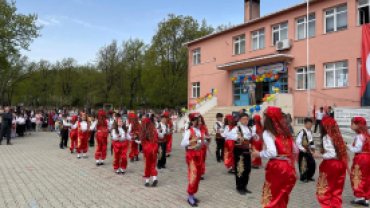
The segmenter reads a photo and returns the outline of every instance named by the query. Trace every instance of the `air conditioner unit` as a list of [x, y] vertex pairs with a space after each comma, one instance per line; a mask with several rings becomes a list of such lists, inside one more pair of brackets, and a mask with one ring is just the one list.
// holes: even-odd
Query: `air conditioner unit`
[[291, 47], [291, 41], [290, 39], [287, 39], [279, 41], [276, 43], [276, 50], [278, 51], [285, 50], [289, 50]]

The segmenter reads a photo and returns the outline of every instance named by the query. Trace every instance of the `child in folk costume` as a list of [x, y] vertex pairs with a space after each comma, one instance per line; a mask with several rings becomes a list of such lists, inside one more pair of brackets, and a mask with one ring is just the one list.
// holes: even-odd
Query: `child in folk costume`
[[[254, 119], [254, 125], [252, 128], [252, 149], [254, 149], [260, 152], [261, 151], [263, 150], [263, 139], [262, 135], [263, 131], [263, 126], [261, 122], [261, 118], [259, 115], [255, 115], [253, 121]], [[262, 160], [263, 159], [259, 158], [252, 157], [252, 168], [257, 169], [259, 169], [262, 165]]]
[[305, 118], [304, 123], [305, 128], [300, 131], [296, 139], [296, 143], [299, 149], [300, 149], [299, 156], [299, 168], [301, 176], [300, 179], [303, 182], [314, 181], [313, 177], [315, 173], [316, 168], [316, 164], [314, 159], [312, 155], [315, 151], [315, 147], [313, 139], [311, 130], [313, 122], [311, 118]]
[[142, 121], [142, 125], [140, 129], [139, 136], [141, 143], [143, 147], [144, 159], [144, 173], [143, 178], [145, 178], [145, 185], [146, 187], [150, 187], [149, 181], [151, 176], [153, 177], [153, 182], [152, 187], [156, 187], [158, 184], [157, 175], [158, 173], [156, 169], [158, 146], [157, 142], [158, 134], [156, 129], [154, 125], [149, 118], [147, 118]]
[[60, 143], [60, 148], [62, 149], [67, 148], [68, 136], [69, 136], [68, 132], [71, 125], [67, 120], [67, 115], [64, 114], [61, 121], [59, 121], [60, 127], [60, 134], [61, 138]]
[[323, 158], [323, 161], [320, 166], [319, 169], [320, 172], [318, 181], [317, 188], [316, 196], [321, 206], [324, 208], [342, 207], [342, 194], [345, 182], [346, 174], [346, 169], [349, 173], [348, 163], [349, 159], [346, 149], [347, 147], [343, 139], [336, 121], [330, 117], [325, 117], [322, 119], [321, 148], [321, 153], [315, 153], [312, 155], [316, 158]]
[[80, 154], [82, 151], [84, 159], [85, 158], [87, 158], [87, 156], [86, 154], [88, 150], [88, 141], [90, 134], [90, 122], [88, 122], [87, 117], [88, 116], [84, 113], [81, 114], [81, 119], [78, 123], [78, 137], [77, 158], [80, 159]]
[[216, 123], [214, 126], [214, 131], [216, 134], [215, 138], [216, 144], [216, 159], [219, 164], [224, 157], [224, 150], [225, 138], [221, 135], [224, 131], [224, 125], [223, 118], [223, 114], [219, 113], [216, 114], [216, 119], [217, 119]]
[[260, 157], [270, 159], [265, 168], [265, 180], [262, 197], [262, 206], [266, 208], [287, 207], [288, 205], [290, 194], [296, 183], [297, 178], [295, 170], [295, 162], [297, 159], [299, 151], [296, 145], [279, 108], [269, 106], [264, 113], [264, 125], [263, 139], [267, 149], [260, 152], [256, 150], [253, 150], [252, 156], [256, 158]]
[[157, 124], [157, 127], [156, 127], [158, 134], [158, 158], [157, 167], [158, 169], [165, 168], [166, 168], [166, 151], [168, 138], [170, 135], [170, 130], [168, 124], [167, 126], [167, 122], [168, 118], [167, 115], [163, 114], [161, 117], [161, 122]]
[[139, 156], [139, 151], [137, 139], [139, 134], [141, 125], [140, 124], [138, 118], [135, 113], [130, 113], [129, 116], [129, 132], [132, 138], [134, 138], [130, 141], [129, 148], [129, 157], [131, 162], [134, 162], [134, 160], [138, 161], [139, 159], [138, 154]]
[[202, 147], [208, 143], [205, 137], [205, 132], [201, 130], [201, 125], [202, 121], [199, 113], [193, 113], [189, 116], [190, 122], [189, 126], [191, 126], [188, 131], [186, 131], [183, 139], [181, 143], [181, 147], [187, 147], [186, 156], [186, 161], [188, 165], [188, 173], [189, 183], [187, 191], [189, 195], [188, 198], [188, 203], [193, 207], [198, 207], [199, 200], [195, 198], [194, 194], [196, 194], [198, 190], [200, 179], [201, 181], [202, 167]]
[[203, 116], [200, 116], [201, 120], [200, 124], [199, 122], [201, 132], [204, 133], [206, 142], [205, 141], [205, 145], [202, 146], [201, 153], [202, 157], [201, 174], [201, 180], [204, 180], [205, 170], [206, 170], [205, 165], [206, 158], [207, 154], [207, 150], [210, 148], [208, 147], [211, 141], [211, 138], [209, 137], [209, 133], [206, 125], [205, 124]]
[[355, 200], [351, 201], [351, 204], [364, 206], [369, 208], [370, 190], [370, 136], [366, 120], [361, 117], [353, 117], [352, 120], [351, 128], [356, 132], [356, 136], [355, 136], [351, 145], [347, 145], [347, 147], [351, 152], [355, 153], [355, 158], [354, 156], [351, 172], [351, 183], [355, 198]]
[[106, 159], [107, 151], [108, 136], [110, 127], [108, 123], [106, 114], [103, 110], [99, 110], [98, 115], [98, 121], [95, 130], [96, 130], [95, 141], [96, 148], [95, 149], [95, 154], [96, 164], [97, 166], [102, 165], [104, 165], [104, 160]]
[[12, 124], [11, 134], [11, 138], [15, 138], [16, 134], [16, 124], [17, 126], [16, 122], [17, 124], [16, 117], [15, 113], [11, 114], [13, 115]]
[[164, 114], [167, 118], [167, 124], [169, 128], [170, 133], [169, 134], [167, 138], [166, 136], [166, 157], [170, 157], [170, 154], [172, 149], [173, 133], [174, 129], [173, 129], [174, 127], [173, 122], [168, 112], [165, 112]]
[[227, 115], [225, 118], [225, 127], [224, 132], [225, 133], [221, 134], [224, 138], [225, 136], [224, 153], [224, 163], [229, 172], [230, 173], [234, 174], [235, 172], [235, 168], [233, 151], [234, 149], [235, 143], [233, 140], [227, 139], [225, 135], [227, 135], [236, 125], [236, 123], [232, 115]]
[[74, 115], [71, 120], [71, 124], [70, 139], [70, 149], [71, 153], [74, 153], [74, 150], [78, 148], [78, 116], [76, 115]]
[[112, 136], [114, 152], [113, 159], [113, 166], [116, 173], [117, 174], [125, 174], [125, 170], [127, 166], [127, 151], [128, 143], [131, 139], [131, 138], [123, 121], [121, 117], [117, 117], [112, 130]]
[[25, 126], [26, 122], [24, 118], [24, 114], [22, 113], [20, 113], [18, 118], [17, 119], [17, 128], [16, 126], [19, 136], [20, 137], [24, 137]]

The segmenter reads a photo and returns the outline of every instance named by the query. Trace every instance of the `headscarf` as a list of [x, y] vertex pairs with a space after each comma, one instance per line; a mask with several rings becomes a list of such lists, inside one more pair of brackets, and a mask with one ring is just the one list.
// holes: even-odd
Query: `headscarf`
[[337, 122], [331, 117], [325, 116], [322, 120], [322, 125], [325, 130], [330, 137], [333, 142], [338, 155], [339, 159], [342, 160], [346, 167], [348, 172], [349, 172], [348, 164], [349, 160], [349, 157], [347, 153], [347, 147], [343, 139], [338, 125], [337, 126]]
[[71, 123], [74, 124], [78, 121], [78, 117], [79, 116], [76, 115], [72, 116], [72, 118]]
[[130, 113], [129, 116], [129, 122], [131, 125], [132, 130], [131, 128], [132, 132], [133, 131], [137, 130], [138, 131], [140, 127], [138, 126], [140, 125], [139, 122], [137, 115], [133, 113]]
[[105, 112], [103, 110], [99, 110], [98, 113], [98, 126], [105, 126], [108, 124], [105, 122], [107, 117]]
[[155, 129], [154, 125], [149, 118], [145, 118], [142, 122], [140, 133], [140, 137], [142, 140], [144, 139], [148, 141], [154, 141], [155, 137]]
[[257, 134], [261, 134], [263, 131], [263, 127], [261, 121], [261, 117], [259, 115], [255, 115], [254, 118], [254, 120], [256, 128], [256, 132]]
[[[363, 143], [368, 142], [370, 142], [370, 136], [369, 131], [368, 129], [366, 120], [362, 117], [354, 117], [353, 119], [352, 117], [352, 122], [357, 125], [358, 125], [358, 130], [357, 128], [356, 132], [359, 136]], [[360, 136], [361, 135], [363, 136]]]
[[230, 131], [236, 126], [236, 123], [233, 116], [230, 114], [228, 115], [226, 115], [225, 118], [229, 127]]
[[293, 137], [290, 131], [289, 130], [285, 120], [283, 117], [280, 109], [276, 107], [269, 106], [267, 109], [266, 115], [271, 119], [273, 123], [273, 128], [274, 126], [276, 134], [275, 136], [284, 139], [292, 139]]

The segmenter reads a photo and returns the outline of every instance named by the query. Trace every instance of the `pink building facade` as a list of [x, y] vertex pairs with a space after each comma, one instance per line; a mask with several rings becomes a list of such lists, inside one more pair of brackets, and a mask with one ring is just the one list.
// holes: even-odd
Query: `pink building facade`
[[[369, 0], [316, 0], [310, 1], [308, 24], [310, 29], [307, 34], [307, 9], [305, 2], [259, 18], [259, 12], [251, 12], [250, 8], [259, 9], [259, 0], [245, 0], [245, 22], [228, 30], [213, 34], [184, 44], [189, 50], [188, 91], [188, 103], [196, 103], [199, 97], [211, 92], [212, 88], [217, 89], [218, 106], [250, 106], [249, 96], [245, 92], [243, 84], [231, 81], [231, 77], [237, 77], [238, 80], [250, 75], [257, 75], [276, 70], [280, 75], [279, 80], [257, 83], [256, 94], [257, 103], [261, 102], [265, 94], [271, 94], [274, 85], [279, 82], [280, 92], [293, 94], [294, 116], [298, 122], [307, 116], [308, 108], [307, 88], [310, 88], [310, 106], [335, 106], [339, 107], [360, 106], [361, 54], [362, 29], [361, 25], [369, 22]], [[309, 66], [307, 70], [307, 35], [309, 36]]]

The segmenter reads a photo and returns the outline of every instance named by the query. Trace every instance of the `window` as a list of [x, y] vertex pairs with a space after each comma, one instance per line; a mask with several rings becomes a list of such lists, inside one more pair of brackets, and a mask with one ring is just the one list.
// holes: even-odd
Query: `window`
[[280, 78], [279, 79], [280, 87], [280, 91], [278, 92], [283, 93], [288, 93], [288, 75], [286, 74], [281, 74]]
[[297, 117], [295, 118], [296, 120], [296, 125], [304, 125], [304, 119], [306, 118], [302, 117]]
[[315, 89], [315, 66], [310, 66], [308, 71], [307, 72], [307, 67], [303, 67], [296, 69], [296, 89], [299, 90], [305, 90], [309, 88], [310, 89]]
[[275, 46], [277, 42], [283, 40], [288, 39], [288, 22], [284, 23], [277, 25], [273, 27], [273, 43]]
[[200, 56], [200, 49], [196, 49], [198, 50], [193, 50], [193, 65], [197, 65], [201, 63]]
[[361, 86], [361, 82], [362, 70], [362, 60], [360, 59], [358, 59], [358, 86]]
[[342, 30], [347, 29], [347, 5], [343, 5], [335, 8], [330, 9], [325, 11], [325, 32], [328, 33]]
[[244, 35], [234, 38], [234, 55], [245, 53], [245, 35]]
[[370, 1], [368, 0], [359, 0], [358, 3], [358, 24], [361, 25], [365, 24], [370, 23]]
[[[306, 16], [296, 20], [296, 39], [299, 40], [307, 38], [307, 20], [306, 22], [307, 17]], [[315, 14], [311, 14], [310, 16], [309, 14], [309, 37], [314, 37], [315, 35]]]
[[192, 97], [195, 98], [199, 98], [200, 96], [200, 82], [195, 82], [197, 83], [193, 83], [192, 86]]
[[252, 33], [252, 50], [256, 50], [261, 49], [265, 47], [265, 32], [263, 28], [262, 30], [256, 31]]
[[343, 87], [348, 86], [348, 64], [347, 60], [342, 62], [331, 63], [325, 64], [325, 87], [329, 88], [332, 87]]

